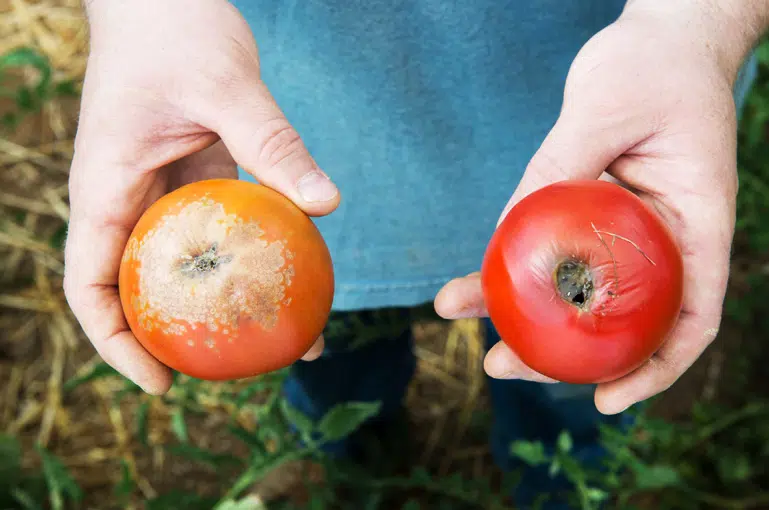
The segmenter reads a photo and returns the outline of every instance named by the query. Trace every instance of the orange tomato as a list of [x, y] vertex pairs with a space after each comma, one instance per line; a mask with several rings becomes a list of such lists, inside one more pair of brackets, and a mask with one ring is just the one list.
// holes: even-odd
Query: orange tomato
[[200, 379], [225, 380], [253, 376], [288, 366], [305, 354], [322, 332], [330, 312], [334, 291], [333, 266], [328, 248], [316, 226], [303, 211], [281, 194], [262, 185], [231, 179], [212, 179], [186, 185], [164, 196], [147, 209], [134, 228], [123, 254], [119, 276], [120, 297], [128, 324], [140, 343], [160, 361], [175, 370]]

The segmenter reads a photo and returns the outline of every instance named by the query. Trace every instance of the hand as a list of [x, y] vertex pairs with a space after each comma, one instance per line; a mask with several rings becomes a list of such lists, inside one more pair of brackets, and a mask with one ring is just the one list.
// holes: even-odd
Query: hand
[[[122, 311], [117, 288], [119, 264], [125, 244], [140, 215], [155, 200], [180, 185], [204, 178], [237, 177], [236, 162], [262, 182], [287, 196], [310, 215], [325, 215], [337, 207], [340, 198], [335, 186], [318, 167], [260, 79], [257, 48], [246, 22], [230, 4], [223, 0], [200, 0], [192, 3], [182, 0], [115, 2], [92, 0], [88, 5], [92, 47], [83, 90], [80, 120], [70, 178], [71, 221], [65, 252], [66, 263], [64, 287], [69, 304], [102, 359], [151, 394], [162, 394], [170, 388], [170, 370], [145, 351], [130, 331]], [[322, 348], [322, 339], [304, 356], [307, 360], [318, 356]]]
[[[752, 43], [747, 23], [740, 27], [735, 12], [720, 17], [719, 12], [702, 10], [708, 2], [656, 2], [639, 0], [630, 3], [619, 20], [592, 38], [578, 54], [568, 75], [561, 115], [529, 165], [505, 212], [528, 193], [557, 180], [615, 178], [653, 206], [673, 231], [683, 252], [685, 271], [684, 303], [678, 324], [664, 345], [646, 364], [625, 377], [598, 386], [594, 399], [601, 413], [615, 414], [670, 387], [692, 364], [715, 337], [719, 326], [728, 276], [737, 189], [736, 158], [736, 115], [732, 90], [739, 65]], [[440, 315], [451, 318], [486, 315], [478, 273], [449, 282], [436, 296], [435, 308]], [[501, 341], [486, 355], [485, 370], [491, 377], [554, 382], [524, 365]], [[735, 33], [745, 33], [741, 44]]]

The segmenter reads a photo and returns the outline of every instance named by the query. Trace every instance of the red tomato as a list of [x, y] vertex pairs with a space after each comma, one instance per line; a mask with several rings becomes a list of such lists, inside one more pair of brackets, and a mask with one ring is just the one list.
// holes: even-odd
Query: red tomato
[[262, 185], [229, 179], [213, 179], [186, 185], [159, 199], [143, 215], [133, 230], [124, 252], [119, 273], [120, 297], [128, 324], [140, 343], [157, 359], [173, 369], [200, 379], [221, 380], [252, 376], [282, 368], [296, 361], [307, 351], [322, 332], [330, 311], [334, 290], [333, 266], [327, 246], [311, 219], [284, 196]]
[[529, 367], [556, 380], [574, 384], [606, 382], [626, 375], [648, 360], [660, 347], [676, 323], [683, 300], [683, 265], [681, 253], [670, 231], [653, 210], [633, 193], [613, 183], [593, 180], [560, 182], [531, 193], [512, 208], [493, 235], [484, 257], [482, 268], [482, 286], [491, 321], [506, 344]]

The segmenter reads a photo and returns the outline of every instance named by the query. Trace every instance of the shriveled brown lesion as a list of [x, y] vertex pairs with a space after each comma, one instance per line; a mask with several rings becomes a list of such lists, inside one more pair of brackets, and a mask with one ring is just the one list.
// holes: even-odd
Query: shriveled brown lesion
[[139, 321], [146, 326], [158, 325], [164, 332], [181, 335], [188, 334], [187, 327], [179, 323], [201, 324], [210, 331], [226, 331], [229, 336], [237, 336], [237, 324], [239, 316], [247, 316], [268, 330], [276, 325], [280, 309], [288, 302], [286, 292], [294, 275], [292, 256], [281, 241], [269, 242], [263, 238], [264, 232], [256, 222], [246, 222], [232, 214], [227, 214], [222, 205], [210, 199], [204, 198], [188, 204], [175, 214], [165, 217], [161, 224], [146, 234], [143, 240], [134, 247], [134, 256], [139, 263], [139, 292], [134, 305], [139, 312]]
[[579, 260], [570, 258], [563, 261], [558, 264], [554, 273], [558, 295], [565, 301], [581, 309], [586, 309], [592, 297], [594, 285], [592, 276], [587, 264]]

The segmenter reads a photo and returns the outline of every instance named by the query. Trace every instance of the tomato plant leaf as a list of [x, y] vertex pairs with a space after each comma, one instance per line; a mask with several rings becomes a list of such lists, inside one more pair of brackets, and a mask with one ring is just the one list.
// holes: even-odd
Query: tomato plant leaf
[[176, 445], [170, 445], [166, 448], [170, 453], [203, 463], [211, 466], [215, 468], [230, 464], [242, 464], [242, 460], [229, 454], [221, 454], [187, 444], [178, 444]]
[[36, 68], [40, 73], [40, 77], [38, 83], [34, 89], [39, 96], [43, 96], [51, 81], [52, 73], [52, 68], [47, 58], [32, 48], [26, 47], [20, 47], [4, 54], [0, 59], [0, 72], [9, 67], [21, 67], [30, 66]]
[[658, 489], [677, 486], [680, 482], [680, 478], [678, 473], [673, 466], [658, 464], [657, 465], [645, 466], [641, 468], [636, 468], [635, 477], [636, 486], [640, 489], [645, 490]]
[[609, 495], [608, 492], [598, 488], [593, 487], [589, 487], [586, 491], [586, 495], [589, 500], [597, 502], [603, 501], [607, 499]]
[[361, 426], [364, 422], [378, 413], [381, 407], [379, 402], [370, 403], [362, 402], [348, 402], [336, 406], [327, 412], [321, 420], [318, 428], [324, 440], [333, 441], [340, 439], [347, 436]]
[[19, 441], [15, 438], [9, 435], [4, 434], [0, 434], [0, 480], [12, 486], [18, 478], [21, 465], [22, 450]]
[[247, 496], [239, 500], [231, 500], [221, 503], [216, 506], [216, 510], [266, 510], [267, 508], [264, 504], [258, 497], [251, 495], [252, 496]]
[[136, 484], [130, 471], [129, 466], [125, 459], [121, 459], [121, 475], [120, 480], [114, 489], [114, 494], [119, 501], [124, 502], [128, 500], [136, 488]]
[[211, 510], [216, 504], [217, 500], [214, 498], [207, 498], [197, 494], [184, 492], [175, 490], [169, 492], [156, 497], [146, 503], [146, 510]]
[[63, 510], [65, 498], [68, 498], [74, 501], [80, 501], [83, 495], [82, 490], [73, 479], [66, 468], [59, 459], [49, 452], [42, 445], [38, 444], [35, 447], [42, 460], [43, 473], [49, 490], [49, 495], [51, 504], [54, 510]]
[[753, 474], [753, 467], [750, 459], [747, 454], [742, 452], [738, 453], [731, 452], [719, 456], [716, 463], [720, 477], [724, 482], [738, 482], [748, 480]]
[[421, 510], [421, 507], [419, 503], [415, 500], [414, 499], [410, 499], [403, 505], [402, 510]]
[[532, 466], [539, 466], [548, 462], [548, 458], [545, 453], [544, 445], [538, 441], [534, 442], [522, 440], [512, 442], [510, 449], [510, 453]]
[[254, 460], [264, 457], [266, 453], [263, 443], [259, 439], [256, 433], [245, 429], [236, 424], [230, 424], [228, 427], [228, 431], [235, 437], [241, 441], [251, 449], [252, 455], [256, 457]]
[[314, 429], [314, 423], [310, 418], [300, 411], [292, 406], [285, 400], [281, 400], [280, 404], [282, 412], [288, 422], [296, 428], [302, 436], [309, 436]]
[[14, 488], [11, 492], [12, 496], [19, 505], [25, 510], [43, 510], [43, 506], [34, 499], [28, 492], [18, 488]]
[[565, 453], [571, 451], [573, 446], [573, 442], [570, 434], [567, 430], [563, 430], [559, 435], [557, 439], [557, 447], [558, 451]]
[[410, 478], [414, 482], [420, 484], [427, 484], [432, 481], [431, 477], [428, 471], [424, 467], [420, 466], [417, 466], [412, 469]]
[[557, 476], [557, 475], [561, 470], [561, 462], [558, 458], [554, 458], [549, 466], [548, 473], [551, 478]]

